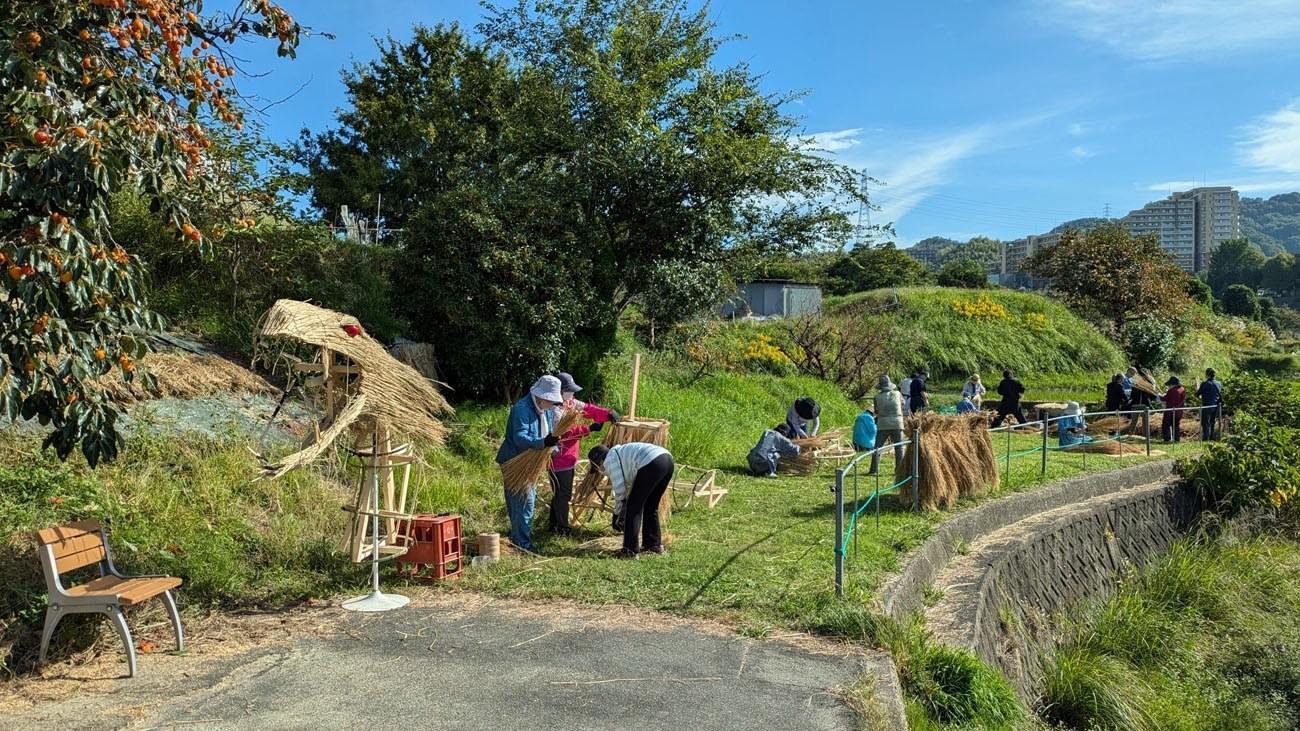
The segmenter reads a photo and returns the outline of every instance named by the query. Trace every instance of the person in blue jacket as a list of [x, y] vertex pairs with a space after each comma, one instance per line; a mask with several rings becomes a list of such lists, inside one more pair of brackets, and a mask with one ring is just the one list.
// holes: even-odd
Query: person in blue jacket
[[853, 443], [856, 451], [867, 451], [875, 448], [878, 429], [874, 412], [868, 405], [856, 418], [853, 429]]
[[[557, 376], [545, 375], [538, 379], [527, 394], [512, 406], [508, 416], [504, 439], [496, 455], [496, 463], [500, 466], [522, 452], [533, 449], [554, 448], [559, 442], [559, 437], [553, 433], [554, 426], [553, 409], [562, 403], [561, 385]], [[522, 496], [505, 489], [505, 499], [511, 526], [510, 539], [515, 546], [530, 552], [536, 552], [531, 538], [531, 526], [535, 506], [536, 486], [532, 485]]]
[[773, 429], [765, 430], [756, 446], [747, 454], [747, 465], [751, 475], [773, 478], [777, 477], [777, 468], [780, 457], [796, 457], [800, 452], [800, 448], [789, 439], [789, 427], [785, 424], [780, 424]]

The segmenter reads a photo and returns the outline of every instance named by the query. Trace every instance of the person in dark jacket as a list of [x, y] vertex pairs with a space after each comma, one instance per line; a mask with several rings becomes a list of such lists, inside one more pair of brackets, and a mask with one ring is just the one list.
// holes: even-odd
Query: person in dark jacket
[[992, 425], [993, 429], [999, 427], [1006, 417], [1014, 415], [1020, 425], [1027, 422], [1021, 404], [1021, 399], [1026, 389], [1020, 381], [1014, 378], [1010, 370], [1003, 370], [1003, 380], [999, 384], [997, 390], [1001, 398], [996, 419]]
[[1161, 431], [1163, 440], [1167, 442], [1181, 442], [1181, 425], [1182, 413], [1181, 408], [1185, 406], [1187, 393], [1185, 387], [1182, 386], [1178, 377], [1172, 376], [1166, 383], [1167, 390], [1164, 396], [1164, 401], [1166, 409], [1162, 415]]
[[[1105, 410], [1115, 412], [1120, 412], [1128, 410], [1129, 402], [1127, 392], [1124, 387], [1125, 377], [1123, 373], [1115, 373], [1106, 388]], [[1114, 430], [1110, 436], [1118, 436], [1119, 432]]]
[[925, 411], [928, 407], [929, 403], [929, 396], [926, 382], [929, 376], [928, 371], [923, 370], [912, 378], [910, 384], [909, 403], [912, 415]]
[[1220, 415], [1223, 389], [1222, 383], [1217, 380], [1215, 370], [1211, 368], [1205, 371], [1206, 380], [1200, 383], [1195, 393], [1200, 399], [1203, 407], [1200, 413], [1202, 429], [1202, 438], [1204, 442], [1217, 438], [1216, 425]]

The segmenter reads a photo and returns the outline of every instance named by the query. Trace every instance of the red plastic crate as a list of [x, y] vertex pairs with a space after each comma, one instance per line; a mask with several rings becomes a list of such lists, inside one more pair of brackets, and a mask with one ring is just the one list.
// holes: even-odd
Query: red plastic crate
[[[408, 551], [396, 559], [400, 569], [404, 570], [414, 578], [437, 580], [454, 577], [460, 574], [463, 567], [463, 557], [460, 516], [452, 514], [432, 515], [421, 513], [403, 525], [403, 534], [407, 536], [409, 545]], [[432, 567], [432, 574], [427, 573]]]

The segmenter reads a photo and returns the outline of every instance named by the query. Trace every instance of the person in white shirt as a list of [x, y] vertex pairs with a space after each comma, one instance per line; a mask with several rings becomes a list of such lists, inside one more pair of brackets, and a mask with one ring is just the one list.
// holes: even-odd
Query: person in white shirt
[[982, 399], [986, 392], [986, 387], [983, 385], [979, 374], [972, 374], [968, 380], [964, 385], [962, 391], [962, 396], [967, 397], [977, 409], [981, 407], [982, 403]]
[[910, 415], [912, 412], [910, 401], [911, 386], [912, 380], [916, 377], [916, 373], [912, 372], [898, 384], [898, 389], [901, 396], [902, 406], [904, 415]]
[[620, 558], [635, 558], [641, 553], [665, 554], [657, 508], [671, 482], [675, 466], [671, 454], [660, 446], [643, 442], [633, 442], [610, 447], [599, 445], [590, 450], [588, 457], [593, 468], [598, 469], [608, 477], [615, 500], [614, 528], [618, 529], [621, 521], [624, 538]]

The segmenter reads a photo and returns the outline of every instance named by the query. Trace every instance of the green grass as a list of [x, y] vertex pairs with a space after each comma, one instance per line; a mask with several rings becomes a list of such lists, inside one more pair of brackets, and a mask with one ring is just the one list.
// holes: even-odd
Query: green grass
[[[1036, 294], [999, 290], [969, 290], [949, 288], [924, 287], [898, 289], [898, 308], [882, 314], [867, 316], [869, 325], [896, 332], [897, 364], [901, 369], [926, 365], [934, 376], [965, 377], [977, 371], [993, 384], [1004, 367], [1025, 374], [1069, 374], [1111, 372], [1123, 366], [1123, 358], [1118, 349], [1093, 326], [1081, 319], [1059, 303]], [[889, 301], [894, 290], [880, 290], [846, 298], [835, 305], [843, 309], [863, 300]], [[977, 303], [985, 298], [994, 305], [970, 317], [956, 310], [965, 303]]]
[[1212, 543], [1183, 542], [1136, 577], [1126, 581], [1112, 599], [1080, 611], [1071, 641], [1059, 649], [1047, 672], [1037, 715], [1045, 721], [1069, 729], [1115, 728], [1134, 729], [1290, 729], [1300, 722], [1300, 607], [1300, 543], [1278, 538], [1235, 539], [1232, 535]]

